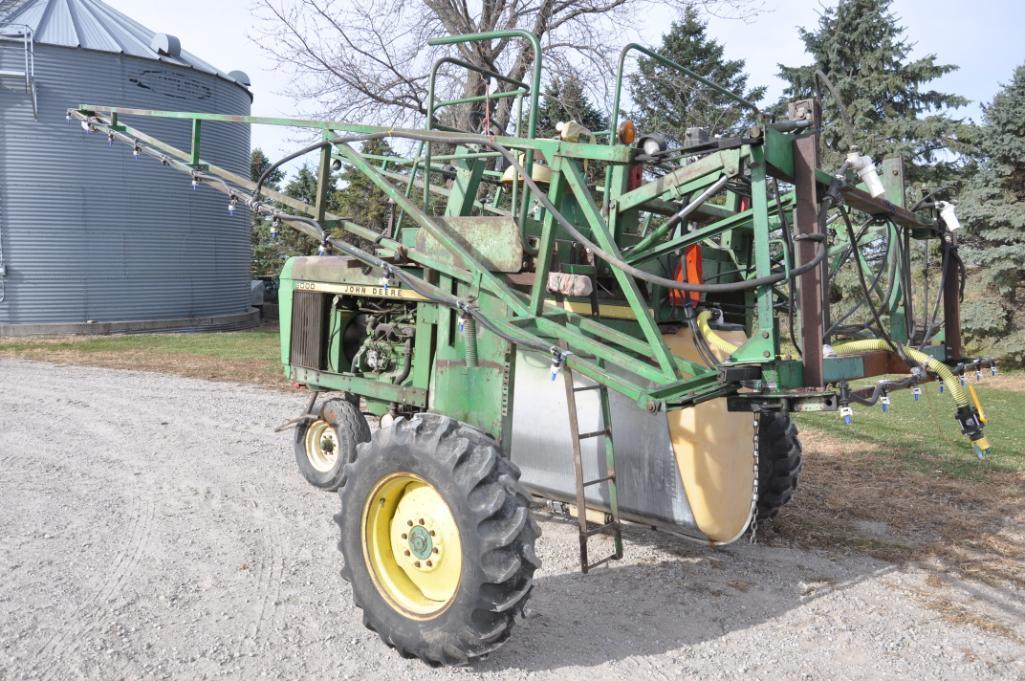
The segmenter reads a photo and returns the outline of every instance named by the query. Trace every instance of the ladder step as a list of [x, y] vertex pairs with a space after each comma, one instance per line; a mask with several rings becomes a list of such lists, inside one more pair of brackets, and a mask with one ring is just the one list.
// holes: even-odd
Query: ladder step
[[582, 434], [578, 434], [578, 439], [582, 440], [602, 436], [607, 436], [611, 435], [608, 428]]
[[615, 519], [607, 523], [588, 529], [584, 535], [588, 537], [605, 532], [611, 528], [618, 531], [618, 523]]
[[601, 483], [614, 480], [614, 475], [609, 475], [604, 477], [596, 479], [583, 483], [583, 487], [587, 487], [595, 485]]
[[580, 392], [592, 390], [604, 390], [605, 386], [601, 384], [596, 384], [592, 385], [579, 387], [574, 387], [573, 390], [575, 392]]

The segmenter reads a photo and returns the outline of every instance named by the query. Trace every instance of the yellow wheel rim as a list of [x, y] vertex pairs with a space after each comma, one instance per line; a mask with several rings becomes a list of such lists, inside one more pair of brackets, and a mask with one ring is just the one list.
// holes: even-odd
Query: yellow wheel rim
[[448, 505], [435, 488], [419, 476], [411, 473], [394, 473], [379, 481], [367, 499], [363, 512], [362, 541], [365, 560], [375, 586], [392, 607], [409, 617], [422, 620], [431, 619], [443, 613], [454, 599], [460, 582], [462, 559], [459, 531]]
[[334, 429], [327, 421], [320, 419], [311, 424], [307, 430], [305, 437], [305, 448], [307, 456], [313, 468], [320, 472], [330, 472], [337, 462], [339, 446], [337, 435]]

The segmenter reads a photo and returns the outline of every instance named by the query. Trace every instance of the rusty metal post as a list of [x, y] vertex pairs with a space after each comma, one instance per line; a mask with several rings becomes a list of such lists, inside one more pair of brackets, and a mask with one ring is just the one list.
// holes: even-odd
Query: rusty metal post
[[[811, 133], [795, 140], [794, 181], [796, 196], [795, 220], [797, 236], [823, 234], [825, 228], [820, 222], [816, 175], [819, 153], [819, 136], [817, 131], [821, 118], [818, 102], [813, 99], [791, 103], [789, 111], [791, 118], [797, 120], [810, 118], [812, 122]], [[804, 386], [815, 387], [824, 385], [823, 346], [825, 293], [825, 271], [829, 261], [823, 261], [822, 265], [807, 272], [798, 278], [801, 348], [804, 367]], [[812, 260], [824, 244], [809, 240], [798, 239], [796, 265], [800, 266]]]
[[950, 240], [944, 242], [943, 255], [944, 287], [942, 292], [944, 309], [944, 338], [946, 361], [951, 362], [961, 361], [963, 351], [962, 344], [960, 318], [960, 270], [957, 265], [956, 254], [956, 234], [947, 234], [942, 238]]

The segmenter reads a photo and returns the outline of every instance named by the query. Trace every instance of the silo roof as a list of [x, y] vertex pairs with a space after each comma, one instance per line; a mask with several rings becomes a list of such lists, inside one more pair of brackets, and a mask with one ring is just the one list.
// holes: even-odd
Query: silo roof
[[25, 25], [31, 29], [36, 43], [122, 54], [177, 65], [217, 76], [244, 87], [247, 83], [214, 67], [179, 47], [176, 39], [145, 27], [122, 13], [97, 0], [0, 0], [0, 33], [7, 24]]

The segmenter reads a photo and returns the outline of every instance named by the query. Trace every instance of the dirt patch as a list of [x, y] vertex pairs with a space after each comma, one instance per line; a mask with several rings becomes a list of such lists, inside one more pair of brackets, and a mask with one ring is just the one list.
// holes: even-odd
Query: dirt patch
[[[914, 564], [945, 582], [969, 580], [1000, 590], [1019, 590], [1025, 587], [1025, 473], [989, 469], [977, 480], [956, 479], [940, 471], [910, 470], [897, 453], [891, 453], [881, 446], [842, 441], [810, 430], [800, 434], [806, 455], [800, 493], [762, 535], [771, 543], [855, 551], [898, 564]], [[946, 616], [961, 606], [940, 607], [945, 601], [933, 598], [925, 604], [938, 604], [936, 609]]]
[[987, 387], [1025, 393], [1025, 374], [1019, 372], [1011, 373], [999, 373], [996, 377], [990, 376], [987, 369], [982, 386]]

